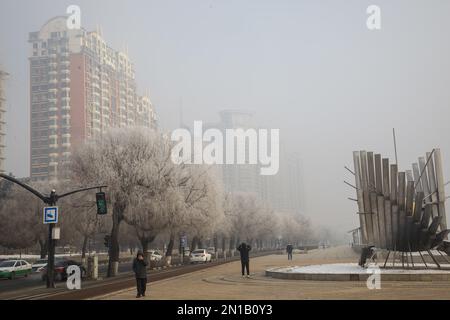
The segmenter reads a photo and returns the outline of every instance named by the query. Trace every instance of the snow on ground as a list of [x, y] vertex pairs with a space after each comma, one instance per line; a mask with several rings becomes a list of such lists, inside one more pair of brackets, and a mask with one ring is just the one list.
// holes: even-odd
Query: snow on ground
[[[357, 263], [338, 263], [334, 264], [330, 264], [314, 265], [304, 266], [300, 267], [296, 266], [280, 268], [275, 268], [271, 270], [276, 272], [295, 273], [318, 274], [365, 274], [369, 271], [374, 269], [368, 269], [360, 267]], [[420, 264], [415, 264], [416, 267], [423, 267], [424, 269], [417, 270], [409, 269], [385, 269], [381, 268], [380, 270], [382, 274], [411, 274], [436, 273], [440, 274], [444, 273], [446, 274], [450, 273], [450, 270], [425, 269], [425, 266]], [[371, 267], [376, 267], [375, 265], [371, 265]]]
[[[40, 259], [40, 255], [24, 254], [14, 254], [12, 255], [0, 255], [0, 260], [7, 259], [25, 259], [35, 260]], [[81, 253], [76, 253], [72, 254], [55, 254], [55, 257], [70, 257], [81, 256]]]

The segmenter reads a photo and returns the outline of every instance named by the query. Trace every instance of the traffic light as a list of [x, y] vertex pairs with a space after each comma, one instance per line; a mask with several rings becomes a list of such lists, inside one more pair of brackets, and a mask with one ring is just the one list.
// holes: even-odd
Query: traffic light
[[105, 247], [109, 248], [110, 246], [110, 235], [105, 235], [104, 240], [105, 242], [104, 243]]
[[100, 192], [96, 193], [96, 200], [97, 210], [97, 214], [102, 215], [107, 214], [107, 209], [106, 196], [104, 192]]

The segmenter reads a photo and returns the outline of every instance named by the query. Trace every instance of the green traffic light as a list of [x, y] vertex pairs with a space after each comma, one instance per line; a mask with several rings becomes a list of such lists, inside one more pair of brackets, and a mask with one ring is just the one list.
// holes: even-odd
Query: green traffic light
[[96, 194], [97, 213], [97, 214], [102, 215], [107, 214], [107, 209], [106, 196], [104, 192], [99, 192], [97, 193]]

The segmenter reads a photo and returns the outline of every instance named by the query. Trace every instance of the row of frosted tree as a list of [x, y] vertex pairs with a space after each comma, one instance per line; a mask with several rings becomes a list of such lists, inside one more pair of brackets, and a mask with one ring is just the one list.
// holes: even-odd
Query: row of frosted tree
[[[58, 244], [76, 246], [85, 256], [88, 241], [100, 233], [108, 232], [110, 239], [108, 275], [116, 275], [120, 251], [134, 240], [145, 253], [160, 238], [166, 243], [165, 262], [170, 265], [172, 255], [177, 251], [181, 234], [187, 235], [191, 249], [213, 243], [214, 247], [223, 251], [232, 250], [242, 241], [252, 244], [256, 249], [267, 248], [283, 245], [289, 242], [297, 245], [313, 240], [313, 235], [309, 221], [297, 214], [275, 212], [251, 193], [225, 193], [222, 188], [222, 183], [211, 166], [174, 164], [171, 159], [171, 141], [164, 135], [156, 131], [141, 128], [113, 129], [98, 140], [89, 142], [74, 150], [69, 161], [62, 165], [60, 178], [54, 181], [27, 181], [30, 185], [46, 193], [53, 189], [62, 192], [78, 187], [103, 184], [107, 186], [108, 215], [100, 216], [96, 214], [95, 192], [87, 192], [59, 201], [61, 237]], [[42, 202], [28, 192], [6, 181], [0, 181], [0, 246], [16, 250], [39, 247], [42, 258], [46, 253], [47, 228], [42, 224]]]

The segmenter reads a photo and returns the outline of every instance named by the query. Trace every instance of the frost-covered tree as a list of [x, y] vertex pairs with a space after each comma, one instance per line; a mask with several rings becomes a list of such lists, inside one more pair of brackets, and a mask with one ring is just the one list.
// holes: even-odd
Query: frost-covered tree
[[107, 194], [112, 213], [111, 242], [108, 271], [108, 276], [114, 276], [117, 272], [120, 251], [119, 244], [119, 237], [120, 225], [124, 221], [127, 209], [139, 188], [146, 185], [147, 173], [149, 162], [153, 161], [153, 154], [154, 150], [149, 140], [155, 134], [152, 130], [141, 128], [121, 128], [111, 130], [103, 135], [99, 140], [86, 143], [74, 151], [70, 163], [71, 179], [84, 185], [103, 184], [108, 185]]

